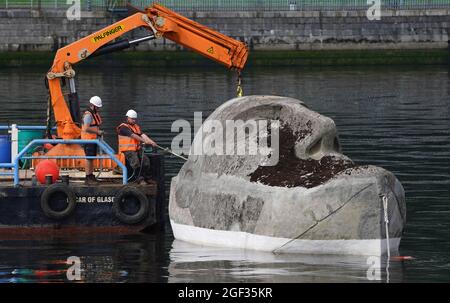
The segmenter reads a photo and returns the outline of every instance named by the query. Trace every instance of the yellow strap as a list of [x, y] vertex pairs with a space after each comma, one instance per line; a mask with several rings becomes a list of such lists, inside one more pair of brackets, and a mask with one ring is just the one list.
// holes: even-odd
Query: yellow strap
[[239, 84], [237, 87], [237, 97], [242, 97], [244, 93], [242, 88]]
[[237, 97], [242, 97], [244, 93], [241, 85], [242, 81], [242, 78], [240, 70], [238, 70], [237, 73], [237, 87], [236, 91], [237, 93]]

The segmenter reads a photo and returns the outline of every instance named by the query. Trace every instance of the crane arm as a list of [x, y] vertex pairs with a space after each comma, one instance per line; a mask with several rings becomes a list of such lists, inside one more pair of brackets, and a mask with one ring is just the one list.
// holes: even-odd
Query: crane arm
[[247, 59], [248, 51], [245, 44], [220, 33], [176, 13], [158, 4], [152, 4], [154, 5], [146, 9], [146, 13], [152, 18], [157, 30], [166, 38], [186, 47], [206, 57], [225, 65], [229, 68], [234, 68], [239, 70], [243, 69]]
[[[77, 122], [79, 114], [73, 114], [67, 105], [61, 86], [61, 82], [59, 78], [68, 78], [72, 96], [76, 96], [75, 84], [73, 80], [75, 76], [72, 65], [87, 58], [98, 49], [120, 36], [138, 27], [147, 26], [140, 13], [137, 13], [70, 44], [58, 50], [50, 70], [47, 75], [52, 107], [57, 125], [58, 136], [62, 138], [69, 139], [78, 138], [80, 135], [80, 127], [73, 122]], [[74, 107], [80, 107], [76, 103]]]
[[[245, 44], [220, 33], [180, 15], [158, 4], [153, 5], [96, 32], [70, 44], [58, 50], [51, 68], [47, 75], [51, 102], [57, 124], [58, 136], [67, 139], [79, 138], [80, 134], [80, 127], [75, 123], [79, 122], [79, 108], [74, 81], [75, 73], [71, 66], [83, 60], [101, 54], [129, 47], [131, 44], [162, 37], [166, 38], [194, 51], [231, 69], [242, 70], [245, 64], [249, 53]], [[149, 36], [133, 41], [124, 40], [112, 43], [115, 39], [130, 31], [142, 27], [150, 31]], [[60, 77], [69, 79], [70, 92], [69, 97], [69, 108], [62, 92]], [[70, 99], [74, 100], [73, 105]]]

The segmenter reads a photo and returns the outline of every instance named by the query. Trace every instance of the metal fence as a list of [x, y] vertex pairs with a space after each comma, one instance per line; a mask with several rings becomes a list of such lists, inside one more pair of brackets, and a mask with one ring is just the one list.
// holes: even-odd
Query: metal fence
[[[371, 2], [376, 0], [369, 1], [365, 0], [257, 0], [160, 0], [155, 2], [157, 2], [177, 11], [278, 11], [301, 10], [366, 10], [371, 6]], [[66, 9], [72, 5], [72, 1], [80, 1], [82, 10], [124, 10], [127, 2], [142, 8], [149, 5], [156, 1], [149, 0], [42, 0], [0, 0], [0, 9]], [[394, 9], [425, 9], [446, 8], [450, 9], [450, 0], [381, 0], [381, 8]]]

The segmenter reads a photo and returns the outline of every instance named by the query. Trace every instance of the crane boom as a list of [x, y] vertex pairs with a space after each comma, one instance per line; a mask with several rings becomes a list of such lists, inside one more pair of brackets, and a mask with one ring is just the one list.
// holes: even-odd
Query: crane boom
[[[247, 60], [248, 50], [245, 44], [180, 15], [158, 4], [154, 4], [136, 13], [62, 48], [57, 51], [53, 64], [47, 75], [50, 96], [57, 126], [58, 136], [64, 139], [74, 139], [80, 137], [79, 116], [79, 105], [74, 81], [75, 73], [71, 66], [81, 61], [101, 54], [129, 47], [130, 45], [147, 40], [163, 37], [192, 50], [231, 69], [242, 70]], [[141, 27], [150, 31], [150, 35], [146, 37], [132, 41], [124, 40], [112, 43], [116, 39], [128, 32]], [[70, 108], [68, 106], [61, 88], [61, 78], [69, 79], [70, 92], [68, 96]]]
[[147, 9], [148, 13], [153, 16], [157, 26], [157, 30], [162, 32], [164, 37], [193, 50], [202, 55], [225, 65], [229, 68], [243, 69], [248, 55], [248, 51], [246, 47], [243, 43], [229, 37], [178, 14], [158, 4], [154, 4], [151, 8]]

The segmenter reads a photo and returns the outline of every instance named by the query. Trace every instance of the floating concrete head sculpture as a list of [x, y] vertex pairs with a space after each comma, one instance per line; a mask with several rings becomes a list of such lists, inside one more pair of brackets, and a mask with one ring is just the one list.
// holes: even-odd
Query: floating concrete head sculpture
[[[405, 219], [404, 189], [393, 174], [381, 168], [372, 166], [358, 166], [341, 153], [337, 130], [333, 120], [311, 110], [302, 102], [293, 98], [270, 96], [250, 96], [230, 100], [215, 110], [204, 123], [202, 129], [197, 133], [189, 158], [171, 184], [169, 212], [175, 237], [188, 242], [280, 252], [375, 254], [385, 253], [389, 245], [392, 251], [397, 250]], [[385, 210], [389, 220], [389, 226], [385, 224]]]

